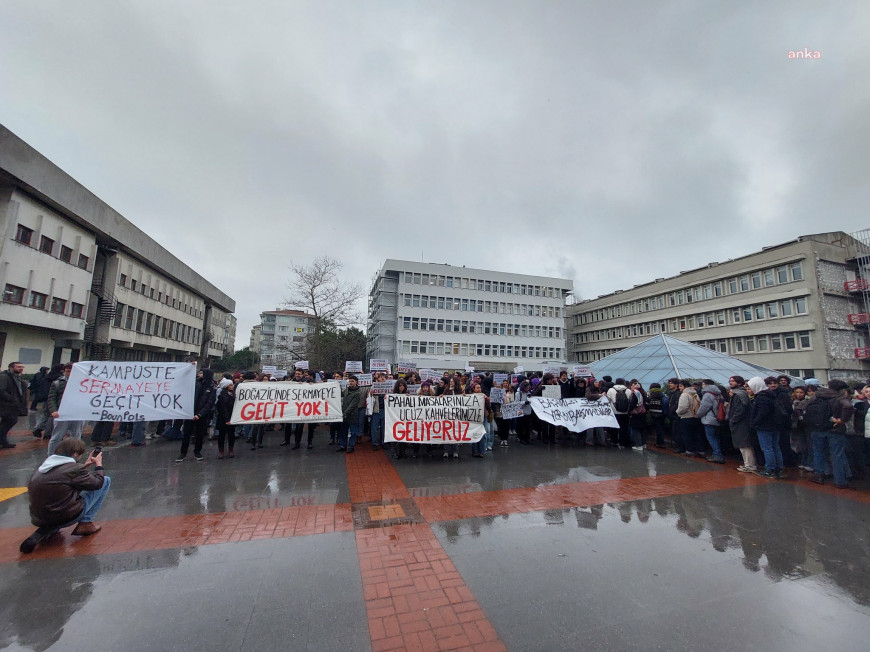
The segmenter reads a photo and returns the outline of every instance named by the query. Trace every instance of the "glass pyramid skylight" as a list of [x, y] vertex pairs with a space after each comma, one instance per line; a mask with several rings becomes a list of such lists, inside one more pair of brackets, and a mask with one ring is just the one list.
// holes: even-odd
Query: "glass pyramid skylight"
[[650, 339], [606, 357], [589, 365], [594, 376], [599, 379], [608, 374], [613, 378], [638, 379], [645, 388], [655, 381], [664, 386], [669, 378], [700, 379], [708, 378], [726, 386], [729, 377], [738, 375], [748, 379], [755, 376], [775, 376], [783, 373], [743, 361], [737, 358], [677, 339], [663, 335], [656, 335]]

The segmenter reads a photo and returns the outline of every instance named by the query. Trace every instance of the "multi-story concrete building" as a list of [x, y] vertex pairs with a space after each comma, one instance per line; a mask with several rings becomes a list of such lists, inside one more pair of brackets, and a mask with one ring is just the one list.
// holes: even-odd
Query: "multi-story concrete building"
[[251, 335], [251, 350], [259, 354], [261, 363], [265, 365], [273, 365], [283, 368], [290, 366], [296, 361], [304, 359], [306, 338], [313, 331], [315, 316], [298, 310], [273, 310], [260, 313], [261, 322], [253, 327]]
[[28, 374], [52, 363], [83, 359], [173, 361], [195, 356], [206, 360], [222, 357], [228, 347], [231, 352], [235, 328], [234, 301], [0, 124], [0, 234], [0, 285], [4, 292], [0, 310], [0, 366], [15, 360], [24, 361]]
[[529, 370], [539, 370], [547, 364], [564, 362], [566, 358], [566, 300], [573, 292], [573, 280], [449, 266], [445, 264], [423, 263], [388, 259], [378, 273], [370, 292], [367, 332], [367, 358], [386, 359], [393, 363], [401, 361], [415, 362], [418, 366], [438, 370], [452, 370], [472, 366], [477, 370], [510, 371], [517, 365]]
[[866, 257], [870, 251], [867, 244], [840, 231], [804, 236], [742, 257], [699, 268], [578, 303], [569, 307], [570, 360], [588, 364], [661, 333], [797, 376], [821, 378], [866, 378], [870, 370], [867, 331], [870, 310], [864, 296], [870, 285]]

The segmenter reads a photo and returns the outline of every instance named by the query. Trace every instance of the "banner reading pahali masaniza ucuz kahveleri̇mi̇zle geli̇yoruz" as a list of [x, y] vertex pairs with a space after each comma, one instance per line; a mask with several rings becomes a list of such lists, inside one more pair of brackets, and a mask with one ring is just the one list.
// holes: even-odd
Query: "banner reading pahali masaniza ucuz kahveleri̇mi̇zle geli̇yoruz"
[[385, 424], [385, 432], [384, 441], [389, 442], [436, 444], [449, 444], [472, 443], [479, 441], [484, 435], [485, 398], [483, 394], [428, 396], [388, 394], [384, 396]]

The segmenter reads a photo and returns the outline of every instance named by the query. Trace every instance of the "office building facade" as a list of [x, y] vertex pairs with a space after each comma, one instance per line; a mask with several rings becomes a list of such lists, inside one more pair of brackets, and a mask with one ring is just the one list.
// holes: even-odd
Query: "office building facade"
[[566, 302], [573, 292], [573, 280], [492, 271], [432, 263], [425, 263], [388, 259], [378, 273], [370, 292], [367, 331], [367, 358], [386, 359], [392, 363], [403, 361], [413, 362], [420, 368], [451, 370], [472, 366], [477, 370], [510, 371], [517, 365], [529, 370], [538, 370], [550, 363], [564, 363], [566, 354]]
[[840, 231], [805, 236], [735, 259], [680, 273], [569, 306], [569, 332], [570, 360], [588, 364], [643, 341], [656, 334], [666, 334], [755, 364], [803, 377], [866, 379], [870, 371], [867, 329], [868, 316], [866, 269], [867, 243]]

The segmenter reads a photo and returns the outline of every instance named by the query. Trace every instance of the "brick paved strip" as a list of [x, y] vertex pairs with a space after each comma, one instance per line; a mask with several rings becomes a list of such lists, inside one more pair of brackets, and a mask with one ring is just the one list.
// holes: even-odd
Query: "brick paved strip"
[[393, 650], [473, 650], [480, 652], [507, 650], [498, 635], [428, 524], [410, 524], [373, 529], [356, 530], [356, 540], [373, 652]]
[[383, 502], [410, 497], [409, 491], [384, 451], [374, 451], [358, 448], [354, 453], [345, 455], [351, 503], [360, 503]]
[[716, 470], [667, 475], [609, 480], [592, 483], [572, 483], [525, 488], [451, 495], [420, 497], [414, 499], [427, 522], [434, 522], [518, 513], [628, 501], [667, 496], [709, 492], [771, 482], [753, 475]]
[[303, 536], [353, 530], [353, 522], [349, 504], [278, 508], [249, 512], [233, 512], [198, 515], [100, 521], [103, 531], [91, 537], [74, 537], [69, 534], [72, 528], [66, 529], [28, 555], [21, 555], [18, 550], [19, 543], [33, 532], [33, 527], [0, 529], [0, 563], [16, 561], [195, 546], [263, 539]]

